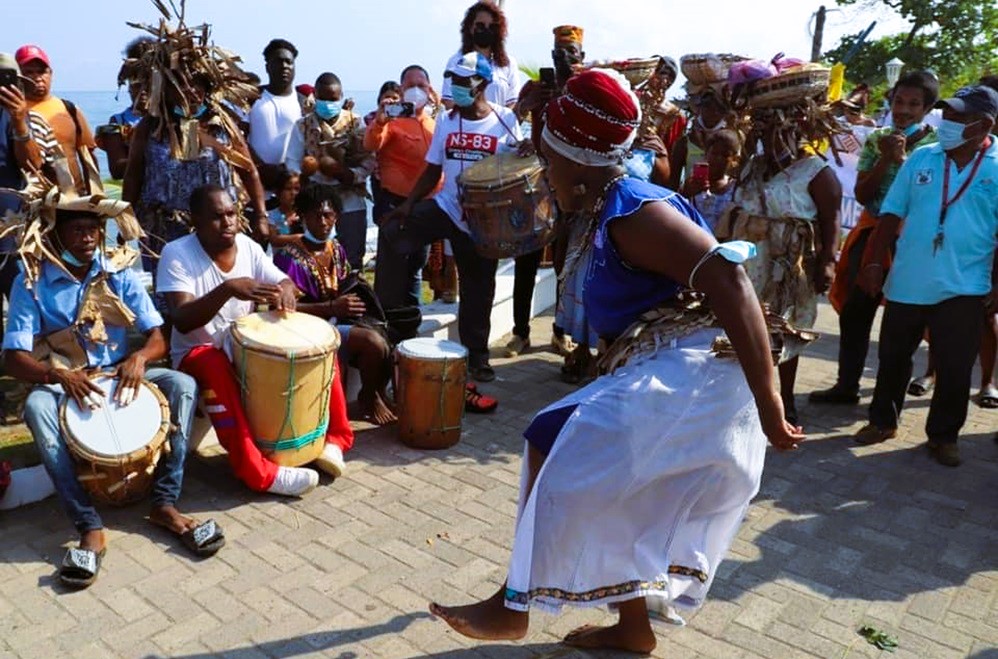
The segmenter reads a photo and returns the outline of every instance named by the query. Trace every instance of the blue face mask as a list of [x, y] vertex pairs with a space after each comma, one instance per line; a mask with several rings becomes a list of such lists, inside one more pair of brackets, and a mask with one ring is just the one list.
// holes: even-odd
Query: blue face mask
[[918, 122], [910, 126], [902, 131], [906, 139], [911, 137], [921, 130], [922, 126]]
[[[68, 265], [75, 267], [84, 267], [91, 264], [78, 260], [69, 250], [64, 249], [60, 255], [61, 260]], [[96, 260], [97, 252], [95, 251], [93, 258], [91, 261]]]
[[457, 107], [464, 108], [472, 106], [475, 101], [474, 93], [472, 87], [467, 86], [453, 85], [451, 89], [453, 102]]
[[937, 129], [937, 138], [944, 151], [948, 151], [958, 148], [970, 140], [963, 135], [967, 125], [950, 120], [943, 119]]
[[320, 239], [314, 236], [307, 227], [304, 227], [304, 232], [303, 234], [306, 239], [316, 244], [322, 244], [326, 243], [329, 239]]
[[343, 106], [343, 101], [315, 100], [315, 112], [321, 119], [329, 120], [338, 117], [342, 110]]
[[[206, 103], [201, 103], [198, 107], [193, 113], [190, 117], [196, 119], [201, 117], [208, 109]], [[178, 106], [174, 106], [173, 113], [177, 116], [183, 118], [187, 118], [187, 115], [185, 115], [183, 110]]]

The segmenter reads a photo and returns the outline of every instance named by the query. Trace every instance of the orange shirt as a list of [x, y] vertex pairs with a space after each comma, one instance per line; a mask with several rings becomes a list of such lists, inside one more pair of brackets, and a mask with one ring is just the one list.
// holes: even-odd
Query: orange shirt
[[[411, 191], [426, 165], [425, 157], [431, 143], [436, 121], [424, 112], [419, 117], [392, 119], [381, 124], [375, 119], [367, 128], [364, 139], [364, 149], [376, 153], [381, 184], [384, 189], [396, 195], [406, 197]], [[434, 192], [440, 189], [438, 185]]]
[[77, 105], [76, 116], [79, 122], [80, 134], [79, 145], [77, 141], [77, 127], [65, 104], [60, 98], [51, 95], [46, 99], [33, 104], [29, 102], [29, 109], [38, 113], [48, 122], [67, 159], [70, 170], [78, 190], [81, 194], [85, 192], [85, 178], [82, 174], [79, 158], [75, 157], [79, 148], [96, 148], [96, 144], [91, 130], [81, 109]]

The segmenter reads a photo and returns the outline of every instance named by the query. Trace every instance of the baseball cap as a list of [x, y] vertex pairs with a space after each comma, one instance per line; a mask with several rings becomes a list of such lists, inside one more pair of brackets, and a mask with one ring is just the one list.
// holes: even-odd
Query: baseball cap
[[14, 56], [8, 53], [0, 53], [0, 70], [13, 70], [19, 74], [20, 74], [20, 68]]
[[959, 113], [983, 114], [995, 119], [998, 115], [998, 92], [991, 88], [983, 85], [976, 85], [960, 88], [951, 98], [942, 100], [936, 104], [937, 109], [947, 107]]
[[492, 66], [486, 57], [477, 52], [474, 51], [466, 53], [459, 59], [448, 67], [444, 75], [447, 77], [457, 76], [462, 77], [478, 77], [483, 79], [486, 83], [491, 83], [493, 78]]
[[22, 66], [28, 62], [38, 59], [47, 66], [51, 67], [49, 59], [46, 53], [38, 46], [29, 44], [21, 47], [16, 51], [15, 56], [17, 63]]

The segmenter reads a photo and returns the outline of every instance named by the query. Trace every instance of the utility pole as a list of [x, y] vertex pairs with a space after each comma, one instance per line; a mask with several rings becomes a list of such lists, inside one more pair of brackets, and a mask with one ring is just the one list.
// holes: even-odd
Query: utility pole
[[818, 62], [821, 58], [823, 35], [826, 17], [826, 9], [823, 4], [817, 11], [813, 38], [811, 58], [811, 62]]

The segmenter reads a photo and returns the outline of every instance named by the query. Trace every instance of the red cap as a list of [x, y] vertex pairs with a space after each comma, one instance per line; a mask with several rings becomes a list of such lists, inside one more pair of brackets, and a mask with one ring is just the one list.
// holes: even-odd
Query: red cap
[[24, 45], [17, 50], [15, 54], [15, 58], [21, 68], [28, 62], [35, 60], [39, 60], [47, 66], [51, 68], [50, 62], [46, 53], [38, 45]]

